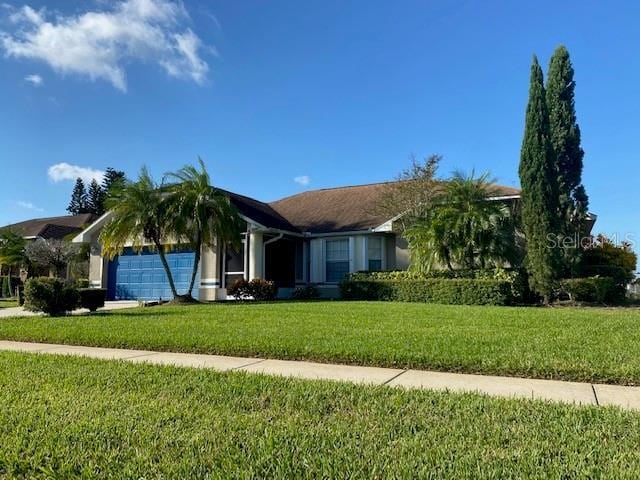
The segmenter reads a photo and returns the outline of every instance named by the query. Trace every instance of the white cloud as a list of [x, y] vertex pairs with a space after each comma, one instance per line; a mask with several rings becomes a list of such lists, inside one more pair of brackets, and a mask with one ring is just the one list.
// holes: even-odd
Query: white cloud
[[45, 210], [36, 206], [31, 202], [25, 201], [19, 200], [21, 201], [16, 201], [16, 204], [20, 207], [30, 210], [38, 212], [42, 212]]
[[293, 178], [294, 182], [302, 186], [306, 186], [309, 185], [310, 181], [310, 177], [306, 175], [301, 175], [303, 176], [297, 176]]
[[69, 180], [74, 182], [77, 178], [81, 178], [87, 184], [95, 179], [98, 183], [102, 182], [104, 171], [87, 167], [83, 167], [62, 162], [51, 166], [48, 169], [48, 176], [52, 181], [56, 183]]
[[76, 15], [51, 15], [45, 9], [35, 10], [27, 5], [13, 12], [9, 17], [15, 28], [12, 33], [0, 32], [0, 45], [8, 57], [23, 58], [43, 61], [56, 71], [63, 74], [71, 73], [86, 76], [93, 80], [104, 79], [123, 92], [127, 89], [125, 66], [131, 60], [159, 64], [169, 75], [179, 78], [189, 79], [198, 84], [206, 83], [209, 66], [200, 56], [200, 51], [208, 49], [194, 32], [183, 25], [189, 17], [182, 3], [169, 0], [125, 0], [113, 4], [109, 10], [91, 11]]
[[32, 84], [33, 86], [38, 87], [42, 85], [43, 85], [43, 80], [41, 76], [37, 74], [33, 74], [25, 76], [24, 80]]

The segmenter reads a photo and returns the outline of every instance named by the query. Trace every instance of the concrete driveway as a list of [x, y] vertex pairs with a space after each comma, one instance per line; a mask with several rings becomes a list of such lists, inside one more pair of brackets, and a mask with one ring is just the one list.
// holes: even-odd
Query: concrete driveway
[[[0, 309], [0, 318], [21, 317], [39, 316], [43, 314], [27, 311], [22, 307], [10, 307], [6, 308]], [[139, 305], [137, 301], [107, 301], [103, 308], [98, 309], [98, 311], [108, 311], [129, 308], [133, 308]], [[71, 313], [74, 314], [85, 314], [90, 312], [86, 309], [78, 309]]]

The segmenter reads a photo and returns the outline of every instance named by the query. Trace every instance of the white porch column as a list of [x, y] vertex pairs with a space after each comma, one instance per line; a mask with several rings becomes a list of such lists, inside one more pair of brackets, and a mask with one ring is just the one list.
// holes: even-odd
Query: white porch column
[[90, 244], [89, 271], [89, 276], [90, 286], [94, 288], [107, 288], [108, 283], [108, 259], [102, 255], [102, 248], [98, 242], [95, 241]]
[[260, 278], [264, 278], [263, 264], [264, 266], [263, 257], [263, 232], [255, 232], [251, 231], [249, 235], [249, 280]]
[[219, 262], [220, 248], [217, 244], [212, 248], [203, 246], [201, 250], [200, 271], [200, 276], [199, 299], [202, 301], [213, 301], [218, 300], [220, 296], [221, 282], [219, 271]]

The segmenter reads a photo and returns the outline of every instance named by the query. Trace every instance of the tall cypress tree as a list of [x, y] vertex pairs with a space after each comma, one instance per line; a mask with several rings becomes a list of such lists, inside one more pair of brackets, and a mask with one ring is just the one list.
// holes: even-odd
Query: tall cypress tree
[[71, 214], [74, 215], [87, 212], [87, 195], [85, 186], [83, 181], [81, 178], [77, 178], [72, 193], [69, 205], [66, 210]]
[[[584, 152], [581, 147], [581, 136], [575, 113], [574, 92], [575, 88], [574, 71], [567, 49], [563, 46], [559, 46], [551, 57], [547, 79], [546, 96], [549, 113], [550, 136], [555, 156], [559, 192], [559, 215], [561, 220], [560, 233], [565, 237], [573, 237], [584, 233], [588, 204], [588, 198], [582, 183], [582, 173]], [[567, 274], [576, 263], [579, 256], [578, 245], [567, 242], [564, 249], [564, 266]]]
[[519, 173], [521, 186], [522, 220], [527, 246], [526, 263], [531, 288], [542, 296], [546, 304], [550, 300], [555, 283], [559, 276], [558, 239], [558, 211], [559, 207], [558, 196], [557, 173], [554, 154], [550, 138], [549, 121], [542, 70], [535, 55], [531, 69], [529, 97], [526, 113], [525, 128], [519, 168]]
[[102, 215], [104, 212], [104, 195], [103, 190], [99, 183], [94, 179], [93, 179], [89, 187], [87, 197], [87, 210], [91, 213]]

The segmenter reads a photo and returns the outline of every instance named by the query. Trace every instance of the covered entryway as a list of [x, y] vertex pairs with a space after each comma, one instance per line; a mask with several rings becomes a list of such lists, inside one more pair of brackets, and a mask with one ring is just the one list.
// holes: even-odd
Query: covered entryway
[[[167, 277], [158, 254], [146, 250], [139, 254], [129, 248], [109, 263], [107, 298], [111, 300], [171, 300], [173, 297]], [[195, 259], [195, 253], [190, 251], [177, 251], [166, 254], [168, 264], [172, 273], [176, 288], [179, 294], [185, 293], [188, 288]], [[199, 273], [198, 272], [193, 293], [194, 297], [198, 299]]]
[[278, 288], [291, 288], [295, 286], [296, 276], [296, 245], [301, 242], [296, 239], [291, 239], [286, 238], [277, 238], [271, 243], [265, 244], [265, 278], [274, 282]]

